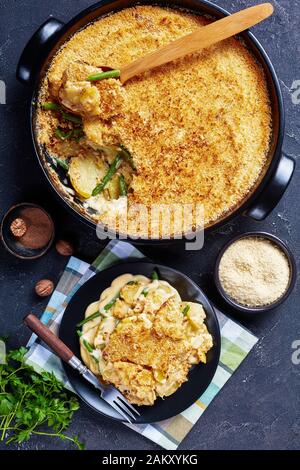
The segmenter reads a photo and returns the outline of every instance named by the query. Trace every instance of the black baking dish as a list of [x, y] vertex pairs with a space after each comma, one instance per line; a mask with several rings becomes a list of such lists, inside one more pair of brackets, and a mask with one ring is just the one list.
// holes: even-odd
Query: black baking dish
[[[226, 10], [206, 0], [177, 0], [170, 2], [162, 1], [152, 2], [148, 0], [140, 2], [133, 0], [103, 0], [81, 12], [76, 17], [66, 24], [52, 17], [48, 18], [45, 22], [35, 33], [25, 47], [20, 59], [17, 70], [17, 78], [23, 83], [33, 87], [33, 93], [30, 108], [30, 118], [32, 134], [36, 155], [50, 185], [54, 189], [60, 200], [67, 207], [82, 221], [95, 228], [96, 224], [74, 206], [60, 192], [52, 180], [47, 170], [45, 155], [43, 153], [35, 138], [34, 125], [36, 107], [35, 105], [40, 83], [47, 71], [50, 61], [61, 46], [77, 31], [102, 16], [121, 9], [139, 4], [151, 4], [188, 9], [199, 14], [206, 14], [218, 19], [229, 14]], [[240, 35], [247, 46], [262, 65], [267, 79], [271, 100], [273, 127], [273, 131], [266, 168], [256, 185], [239, 207], [224, 215], [223, 219], [211, 224], [205, 230], [212, 230], [226, 223], [238, 214], [244, 214], [256, 220], [263, 220], [277, 204], [283, 195], [291, 179], [295, 165], [294, 160], [282, 153], [282, 147], [285, 116], [282, 95], [277, 77], [273, 66], [263, 47], [251, 32], [247, 31]], [[142, 243], [155, 243], [165, 242], [165, 240], [142, 239]], [[170, 240], [171, 243], [179, 240]]]

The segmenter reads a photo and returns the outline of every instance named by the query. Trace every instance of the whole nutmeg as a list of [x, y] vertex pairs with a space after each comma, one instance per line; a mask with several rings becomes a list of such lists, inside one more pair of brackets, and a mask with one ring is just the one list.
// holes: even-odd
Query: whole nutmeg
[[56, 243], [56, 249], [59, 254], [63, 256], [72, 256], [74, 252], [74, 248], [72, 244], [68, 241], [64, 240], [58, 240]]
[[54, 285], [52, 281], [47, 279], [43, 279], [39, 281], [38, 281], [35, 286], [35, 291], [38, 296], [42, 297], [46, 297], [52, 294], [52, 293], [54, 289]]
[[27, 229], [26, 222], [21, 218], [17, 218], [11, 223], [10, 228], [10, 229], [12, 233], [16, 238], [20, 238], [21, 237], [26, 233]]

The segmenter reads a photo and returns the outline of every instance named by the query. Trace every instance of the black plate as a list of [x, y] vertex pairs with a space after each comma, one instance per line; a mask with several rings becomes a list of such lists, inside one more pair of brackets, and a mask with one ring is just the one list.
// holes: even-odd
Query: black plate
[[[98, 273], [80, 288], [71, 300], [66, 309], [60, 326], [59, 335], [65, 344], [70, 347], [76, 356], [80, 357], [80, 351], [78, 337], [76, 333], [76, 324], [83, 319], [85, 310], [90, 303], [97, 300], [103, 290], [110, 286], [112, 281], [117, 277], [125, 273], [140, 274], [150, 277], [155, 268], [160, 278], [169, 282], [180, 294], [183, 300], [201, 302], [207, 314], [206, 323], [209, 331], [213, 338], [213, 346], [207, 355], [207, 363], [194, 366], [190, 372], [188, 380], [172, 395], [164, 399], [157, 399], [154, 405], [138, 407], [140, 414], [136, 423], [148, 423], [165, 420], [180, 413], [194, 403], [204, 392], [210, 383], [215, 373], [219, 360], [221, 339], [218, 321], [212, 305], [199, 287], [185, 275], [171, 268], [143, 261], [132, 261], [118, 264]], [[107, 404], [102, 400], [98, 391], [69, 366], [64, 363], [64, 369], [71, 384], [83, 401], [96, 411], [110, 418], [121, 421], [120, 416]]]

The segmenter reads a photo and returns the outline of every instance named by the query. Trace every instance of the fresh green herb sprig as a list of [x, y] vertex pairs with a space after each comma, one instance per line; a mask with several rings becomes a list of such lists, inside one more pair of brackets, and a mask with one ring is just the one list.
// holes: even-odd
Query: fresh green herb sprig
[[76, 436], [68, 436], [64, 432], [70, 424], [74, 413], [79, 407], [79, 403], [76, 397], [70, 396], [66, 391], [62, 383], [58, 381], [54, 375], [48, 372], [36, 373], [33, 368], [27, 365], [23, 359], [27, 351], [25, 348], [9, 351], [6, 358], [6, 364], [0, 364], [0, 440], [10, 443], [21, 443], [30, 439], [33, 435], [54, 437], [69, 441], [79, 449], [84, 449], [83, 445]]

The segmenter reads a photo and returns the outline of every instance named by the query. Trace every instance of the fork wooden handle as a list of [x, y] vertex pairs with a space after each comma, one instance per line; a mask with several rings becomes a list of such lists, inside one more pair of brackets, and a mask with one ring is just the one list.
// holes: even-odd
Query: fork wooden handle
[[138, 59], [120, 69], [120, 82], [124, 83], [134, 76], [159, 66], [180, 58], [188, 54], [197, 52], [227, 38], [235, 35], [262, 21], [271, 15], [274, 9], [271, 3], [264, 3], [240, 11], [216, 21], [176, 40], [143, 57]]
[[23, 322], [57, 354], [63, 361], [68, 362], [75, 355], [55, 334], [34, 315], [31, 313], [24, 317]]

